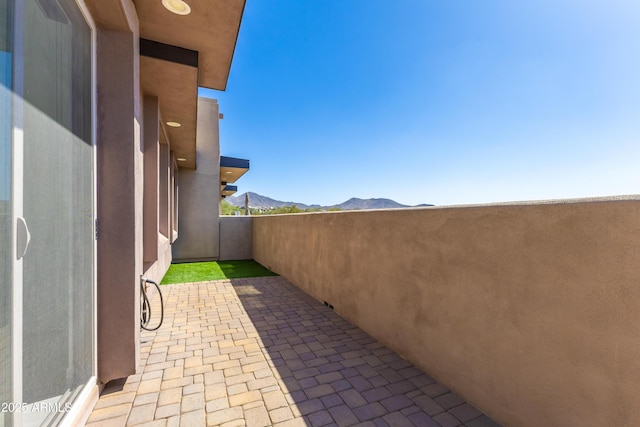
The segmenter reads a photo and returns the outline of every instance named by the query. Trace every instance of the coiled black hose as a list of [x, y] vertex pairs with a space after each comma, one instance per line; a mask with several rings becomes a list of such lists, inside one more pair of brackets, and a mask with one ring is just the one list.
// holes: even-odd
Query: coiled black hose
[[[148, 331], [154, 331], [160, 328], [163, 322], [164, 316], [164, 305], [162, 293], [158, 284], [154, 281], [142, 277], [140, 282], [141, 290], [140, 288], [141, 296], [141, 328]], [[149, 327], [151, 319], [151, 304], [147, 292], [148, 283], [154, 284], [160, 299], [160, 320], [157, 326], [153, 327]]]

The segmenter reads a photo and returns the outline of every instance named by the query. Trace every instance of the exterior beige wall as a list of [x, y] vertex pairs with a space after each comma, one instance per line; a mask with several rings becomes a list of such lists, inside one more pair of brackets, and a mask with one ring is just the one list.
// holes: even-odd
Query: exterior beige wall
[[160, 234], [158, 236], [159, 243], [158, 244], [158, 260], [153, 263], [144, 270], [143, 276], [148, 279], [152, 280], [159, 284], [169, 268], [172, 261], [172, 249], [168, 238]]
[[199, 98], [198, 103], [196, 148], [197, 170], [180, 169], [178, 175], [178, 208], [179, 212], [178, 225], [179, 235], [173, 246], [173, 259], [178, 260], [213, 260], [219, 258], [219, 219], [220, 177], [219, 166], [220, 162], [218, 116], [218, 105], [216, 100], [204, 98]]
[[170, 160], [170, 145], [161, 143], [161, 134], [160, 115], [157, 97], [144, 96], [144, 106], [144, 210], [143, 224], [144, 230], [144, 277], [159, 283], [168, 269], [172, 261], [171, 246], [168, 236], [169, 220], [171, 209], [168, 202], [171, 189], [169, 164]]
[[248, 260], [253, 258], [252, 253], [252, 225], [253, 217], [249, 216], [220, 216], [220, 260]]
[[434, 208], [254, 217], [253, 256], [260, 263], [281, 274], [319, 300], [331, 303], [337, 312], [394, 349], [506, 426], [640, 426], [640, 286], [640, 199], [621, 200], [593, 200], [530, 204]]

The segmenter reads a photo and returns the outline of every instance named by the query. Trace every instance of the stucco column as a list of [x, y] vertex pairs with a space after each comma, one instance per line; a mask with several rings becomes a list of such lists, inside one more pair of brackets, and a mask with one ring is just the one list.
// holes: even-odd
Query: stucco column
[[143, 136], [144, 142], [144, 225], [144, 256], [143, 258], [145, 265], [155, 262], [158, 258], [158, 241], [159, 219], [158, 205], [159, 197], [159, 133], [159, 114], [158, 97], [144, 96], [144, 132]]
[[159, 149], [160, 175], [159, 180], [159, 230], [161, 234], [169, 239], [171, 238], [170, 229], [171, 228], [170, 221], [171, 214], [170, 195], [172, 190], [171, 185], [171, 172], [170, 149], [169, 144], [160, 144]]
[[99, 223], [97, 247], [98, 373], [101, 382], [134, 374], [139, 360], [139, 277], [142, 271], [142, 206], [143, 162], [141, 148], [141, 117], [142, 110], [139, 83], [139, 62], [137, 22], [129, 22], [133, 28], [132, 33], [99, 29], [97, 33], [97, 110], [97, 215]]

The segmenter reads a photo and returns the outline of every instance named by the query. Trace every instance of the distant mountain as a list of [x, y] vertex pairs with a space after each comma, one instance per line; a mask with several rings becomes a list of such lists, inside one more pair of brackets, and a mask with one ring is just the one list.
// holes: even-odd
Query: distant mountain
[[[303, 210], [313, 208], [320, 208], [325, 209], [334, 208], [338, 208], [342, 210], [388, 209], [412, 207], [410, 206], [401, 204], [389, 199], [379, 198], [364, 199], [356, 198], [352, 198], [340, 204], [330, 206], [310, 205], [294, 202], [285, 202], [277, 200], [248, 191], [249, 199], [249, 206], [253, 208], [279, 208], [287, 206], [295, 206]], [[225, 199], [234, 206], [244, 207], [245, 201], [245, 193], [237, 196], [230, 196]], [[427, 204], [421, 204], [420, 206], [434, 206]]]
[[369, 209], [389, 209], [410, 207], [410, 206], [401, 204], [392, 200], [388, 199], [380, 198], [364, 199], [356, 198], [352, 198], [340, 204], [332, 206], [344, 210]]
[[255, 208], [277, 208], [294, 205], [301, 209], [317, 208], [321, 205], [308, 205], [301, 203], [280, 201], [251, 192], [247, 193], [244, 193], [238, 196], [230, 196], [225, 199], [234, 206], [244, 207], [245, 203], [245, 195], [249, 194], [249, 206]]

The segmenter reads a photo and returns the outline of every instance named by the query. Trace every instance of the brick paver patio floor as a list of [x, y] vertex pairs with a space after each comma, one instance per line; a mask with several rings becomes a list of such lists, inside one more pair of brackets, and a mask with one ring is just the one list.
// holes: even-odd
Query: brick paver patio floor
[[156, 332], [142, 332], [141, 365], [136, 375], [107, 385], [91, 415], [87, 426], [278, 426], [347, 426], [494, 427], [498, 425], [464, 400], [319, 302], [298, 289], [280, 276], [164, 286], [166, 311], [164, 325]]

